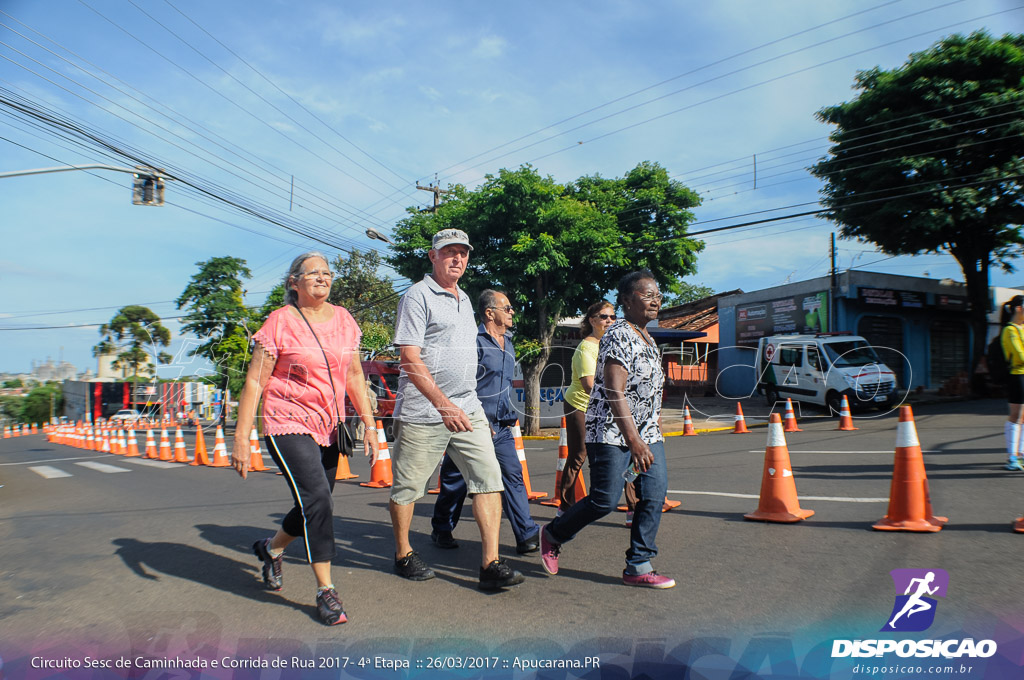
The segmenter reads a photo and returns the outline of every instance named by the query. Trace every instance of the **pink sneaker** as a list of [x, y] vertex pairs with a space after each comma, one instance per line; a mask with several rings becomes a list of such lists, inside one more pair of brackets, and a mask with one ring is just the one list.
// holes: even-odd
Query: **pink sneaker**
[[623, 572], [623, 583], [627, 585], [659, 589], [666, 589], [674, 587], [676, 583], [674, 579], [658, 574], [655, 570], [645, 574], [637, 575], [633, 575]]
[[547, 528], [545, 527], [540, 530], [540, 555], [543, 568], [549, 574], [554, 575], [558, 573], [558, 564], [561, 545], [553, 542], [548, 538]]

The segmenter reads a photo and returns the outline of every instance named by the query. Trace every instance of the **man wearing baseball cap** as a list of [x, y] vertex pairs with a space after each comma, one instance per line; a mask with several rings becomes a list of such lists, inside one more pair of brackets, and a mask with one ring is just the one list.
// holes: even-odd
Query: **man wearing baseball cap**
[[497, 555], [501, 511], [502, 474], [493, 448], [489, 425], [476, 392], [477, 328], [470, 299], [457, 285], [466, 268], [471, 247], [467, 234], [459, 229], [445, 229], [434, 235], [428, 255], [433, 271], [407, 290], [398, 305], [394, 343], [400, 347], [401, 370], [394, 414], [396, 425], [396, 443], [393, 461], [393, 483], [389, 506], [396, 546], [395, 569], [400, 576], [415, 581], [432, 579], [435, 574], [412, 547], [408, 538], [415, 501], [426, 494], [431, 474], [446, 451], [465, 479], [474, 515], [481, 534], [482, 555], [479, 588], [490, 591], [521, 583], [525, 578]]

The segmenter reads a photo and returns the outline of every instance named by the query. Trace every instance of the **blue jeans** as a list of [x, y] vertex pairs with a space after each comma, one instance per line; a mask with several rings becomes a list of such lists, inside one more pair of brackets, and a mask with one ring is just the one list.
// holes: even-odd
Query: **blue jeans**
[[[539, 527], [531, 517], [521, 464], [516, 453], [514, 437], [511, 428], [506, 426], [500, 428], [493, 437], [494, 450], [500, 468], [504, 490], [501, 497], [503, 510], [511, 525], [517, 543], [522, 543], [537, 534]], [[467, 488], [463, 477], [449, 455], [444, 457], [440, 473], [440, 493], [435, 504], [432, 520], [433, 530], [440, 532], [452, 532], [459, 521], [467, 494]]]
[[[624, 481], [622, 476], [631, 463], [631, 455], [628, 447], [588, 442], [586, 446], [590, 473], [591, 488], [587, 497], [575, 503], [572, 507], [545, 527], [549, 537], [559, 544], [572, 540], [583, 528], [613, 511], [623, 491]], [[667, 471], [663, 441], [648, 444], [655, 459], [648, 470], [637, 477], [634, 484], [638, 496], [630, 534], [630, 546], [626, 553], [626, 573], [636, 575], [648, 573], [654, 570], [649, 561], [657, 555], [656, 538], [667, 488]]]

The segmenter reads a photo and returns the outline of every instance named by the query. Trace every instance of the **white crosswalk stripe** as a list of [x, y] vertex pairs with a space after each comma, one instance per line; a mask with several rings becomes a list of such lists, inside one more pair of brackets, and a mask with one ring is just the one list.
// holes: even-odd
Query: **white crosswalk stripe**
[[125, 468], [92, 461], [87, 461], [85, 462], [75, 462], [76, 465], [104, 473], [114, 473], [129, 472], [132, 470]]
[[124, 459], [124, 462], [136, 464], [151, 467], [164, 469], [171, 468], [186, 468], [189, 466], [183, 466], [182, 464], [156, 460], [132, 457]]
[[46, 479], [50, 479], [66, 477], [71, 477], [72, 475], [58, 468], [43, 465], [41, 466], [29, 466], [28, 469], [38, 474]]

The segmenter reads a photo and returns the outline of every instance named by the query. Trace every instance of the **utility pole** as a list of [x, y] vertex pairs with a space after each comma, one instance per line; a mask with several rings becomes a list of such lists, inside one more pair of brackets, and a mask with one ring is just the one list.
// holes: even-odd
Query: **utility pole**
[[[428, 191], [433, 193], [433, 206], [421, 212], [436, 212], [437, 209], [440, 203], [440, 195], [452, 193], [450, 190], [442, 190], [439, 185], [431, 184], [427, 186], [422, 186], [417, 182], [416, 189], [421, 190]], [[437, 180], [435, 176], [435, 183]]]
[[828, 315], [830, 332], [835, 332], [836, 328], [836, 316], [837, 312], [835, 303], [836, 297], [837, 280], [836, 261], [836, 250], [835, 235], [834, 231], [831, 235], [830, 259], [831, 263], [830, 270], [830, 286], [829, 303], [831, 308]]

